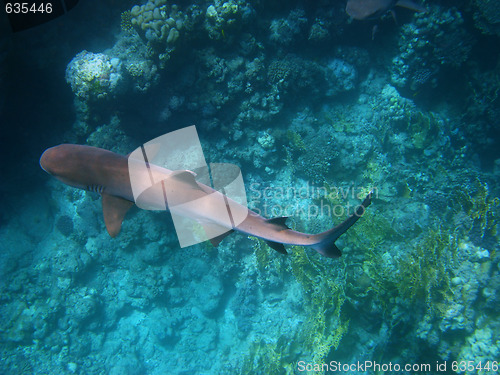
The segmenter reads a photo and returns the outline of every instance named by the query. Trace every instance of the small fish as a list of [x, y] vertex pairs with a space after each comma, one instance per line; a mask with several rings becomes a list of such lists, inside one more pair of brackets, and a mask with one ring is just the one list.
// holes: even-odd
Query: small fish
[[386, 13], [388, 12], [392, 12], [394, 7], [397, 6], [410, 9], [416, 12], [426, 12], [427, 9], [416, 3], [410, 0], [348, 0], [346, 7], [347, 14], [352, 18], [356, 20], [378, 19]]

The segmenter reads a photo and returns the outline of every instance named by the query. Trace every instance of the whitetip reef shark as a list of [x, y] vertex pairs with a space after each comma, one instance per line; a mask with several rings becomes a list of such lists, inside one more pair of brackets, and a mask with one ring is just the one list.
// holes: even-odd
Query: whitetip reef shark
[[[371, 204], [372, 192], [368, 193], [364, 200], [346, 220], [331, 229], [319, 234], [308, 234], [292, 230], [285, 224], [287, 217], [265, 218], [208, 186], [196, 181], [193, 173], [189, 171], [174, 171], [158, 166], [152, 166], [154, 173], [162, 176], [165, 183], [161, 185], [166, 198], [165, 189], [168, 189], [168, 197], [173, 197], [180, 202], [190, 202], [203, 197], [207, 203], [180, 213], [200, 222], [204, 226], [225, 226], [226, 232], [209, 240], [216, 247], [226, 236], [235, 231], [263, 239], [270, 247], [283, 254], [287, 254], [283, 244], [310, 247], [322, 255], [331, 258], [340, 257], [342, 253], [335, 245], [335, 241], [351, 227], [364, 213], [366, 208]], [[69, 186], [89, 191], [98, 192], [102, 198], [103, 215], [107, 231], [111, 237], [117, 236], [121, 229], [122, 222], [127, 212], [135, 203], [129, 174], [128, 157], [107, 150], [84, 145], [62, 144], [45, 150], [40, 159], [40, 166], [48, 173]], [[219, 219], [216, 210], [211, 209], [211, 200], [219, 202], [222, 197], [234, 212], [234, 207], [247, 215], [243, 221], [230, 227]], [[144, 179], [150, 179], [145, 173]], [[173, 206], [169, 198], [167, 203]]]

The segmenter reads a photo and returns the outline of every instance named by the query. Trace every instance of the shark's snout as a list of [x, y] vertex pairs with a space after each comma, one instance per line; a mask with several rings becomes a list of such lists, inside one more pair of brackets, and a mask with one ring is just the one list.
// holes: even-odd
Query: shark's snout
[[51, 174], [51, 162], [53, 158], [54, 148], [55, 147], [53, 147], [44, 151], [40, 158], [39, 162], [42, 169], [48, 173]]
[[52, 149], [48, 149], [44, 151], [40, 158], [40, 160], [39, 162], [42, 169], [48, 173], [50, 173], [48, 169], [48, 161], [50, 158], [50, 150]]
[[40, 158], [39, 162], [42, 169], [52, 175], [56, 175], [55, 170], [58, 165], [62, 162], [61, 157], [61, 149], [60, 151], [61, 146], [57, 146], [46, 149], [43, 153]]

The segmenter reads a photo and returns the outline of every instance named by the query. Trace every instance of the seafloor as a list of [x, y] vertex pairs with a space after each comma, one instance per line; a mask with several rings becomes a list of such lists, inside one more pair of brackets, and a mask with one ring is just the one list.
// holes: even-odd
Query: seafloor
[[[396, 23], [389, 14], [373, 20], [351, 20], [345, 11], [345, 1], [184, 0], [114, 1], [84, 1], [63, 17], [18, 34], [10, 32], [4, 14], [0, 18], [0, 111], [2, 158], [0, 174], [0, 374], [289, 374], [312, 373], [375, 374], [497, 374], [500, 351], [499, 179], [500, 169], [500, 3], [496, 0], [425, 0], [426, 13], [396, 7]], [[344, 256], [330, 260], [307, 248], [288, 246], [288, 257], [273, 251], [261, 240], [234, 232], [216, 248], [206, 242], [181, 249], [169, 213], [134, 209], [127, 215], [120, 234], [112, 240], [104, 229], [99, 194], [71, 188], [48, 176], [37, 164], [44, 149], [62, 143], [87, 144], [126, 154], [153, 138], [196, 123], [207, 162], [229, 162], [241, 167], [250, 206], [266, 217], [289, 216], [288, 223], [295, 230], [318, 233], [342, 221], [372, 188], [375, 196], [365, 215], [337, 243]]]

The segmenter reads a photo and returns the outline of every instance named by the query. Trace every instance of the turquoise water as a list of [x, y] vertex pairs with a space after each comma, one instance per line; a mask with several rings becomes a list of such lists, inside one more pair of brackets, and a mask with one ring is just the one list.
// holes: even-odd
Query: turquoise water
[[[22, 32], [12, 34], [4, 16], [0, 23], [0, 113], [2, 152], [0, 214], [0, 374], [401, 374], [497, 374], [500, 355], [500, 268], [498, 258], [499, 172], [500, 8], [494, 1], [424, 2], [426, 14], [396, 7], [397, 24], [389, 14], [374, 20], [349, 20], [344, 2], [246, 1], [108, 1], [79, 4], [64, 17]], [[336, 243], [343, 253], [340, 259], [325, 258], [309, 248], [287, 245], [288, 257], [271, 249], [261, 239], [234, 232], [215, 249], [208, 241], [181, 249], [170, 213], [130, 209], [119, 235], [111, 239], [105, 228], [99, 194], [72, 188], [46, 174], [38, 164], [43, 150], [61, 143], [86, 144], [126, 155], [153, 138], [195, 124], [207, 163], [233, 163], [241, 169], [249, 207], [267, 218], [288, 216], [287, 225], [300, 232], [322, 233], [345, 219], [372, 189], [374, 200], [361, 219]]]

